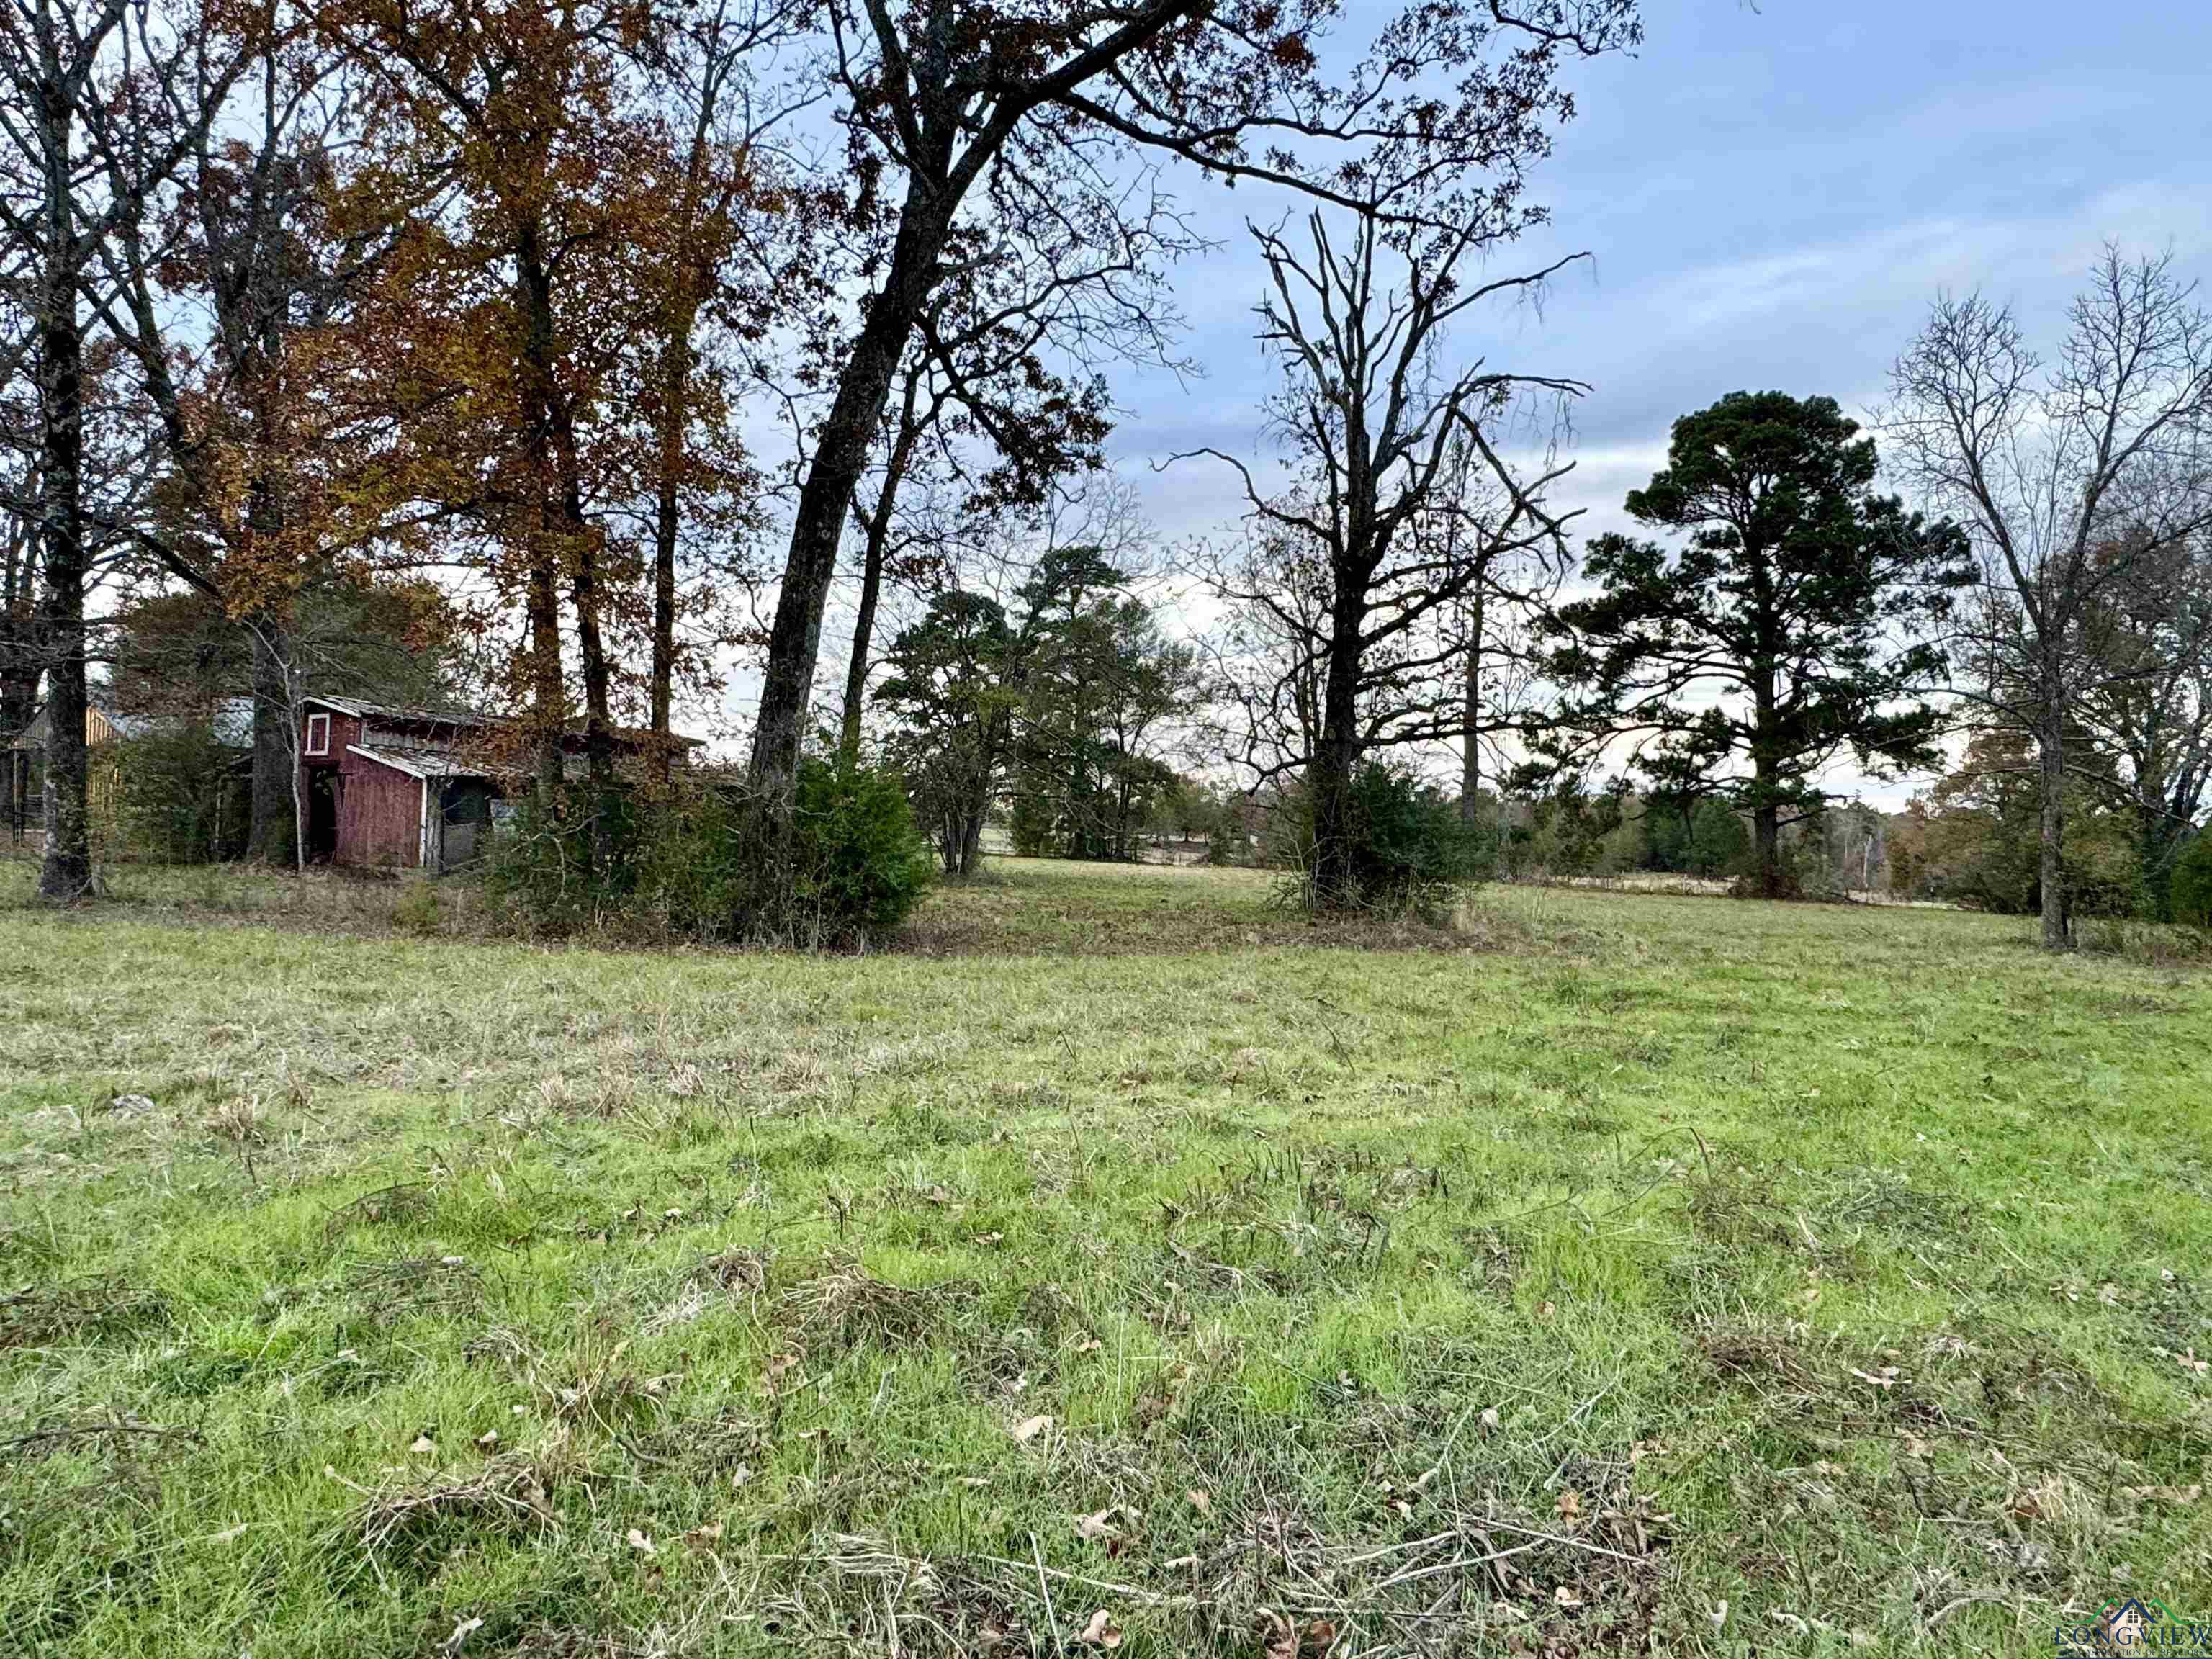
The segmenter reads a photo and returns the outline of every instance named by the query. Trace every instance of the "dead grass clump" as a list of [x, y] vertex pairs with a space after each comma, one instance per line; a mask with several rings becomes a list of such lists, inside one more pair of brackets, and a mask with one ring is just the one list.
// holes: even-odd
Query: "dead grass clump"
[[342, 1522], [340, 1536], [365, 1553], [380, 1575], [390, 1561], [427, 1559], [457, 1530], [488, 1529], [507, 1535], [556, 1531], [558, 1522], [549, 1496], [555, 1483], [551, 1472], [532, 1457], [507, 1454], [488, 1460], [481, 1468], [466, 1475], [441, 1475], [417, 1483], [392, 1479], [373, 1489], [346, 1482], [361, 1498]]
[[868, 1275], [854, 1260], [832, 1258], [823, 1273], [793, 1287], [777, 1299], [774, 1310], [778, 1324], [810, 1353], [837, 1353], [866, 1345], [888, 1347], [923, 1341], [938, 1333], [949, 1310], [975, 1298], [979, 1288], [971, 1281], [951, 1281], [924, 1288], [901, 1287]]
[[68, 1422], [44, 1424], [26, 1432], [0, 1439], [0, 1456], [31, 1462], [82, 1446], [106, 1443], [122, 1449], [130, 1447], [158, 1448], [167, 1444], [204, 1445], [204, 1437], [195, 1430], [144, 1423], [127, 1413]]
[[508, 1659], [657, 1659], [667, 1650], [661, 1644], [623, 1632], [589, 1630], [580, 1626], [539, 1623], [526, 1626], [503, 1650]]
[[1700, 1166], [1682, 1182], [1686, 1216], [1698, 1235], [1726, 1248], [1790, 1247], [1802, 1239], [1790, 1215], [1771, 1200], [1772, 1184], [1746, 1170], [1714, 1170]]
[[1056, 1283], [1043, 1281], [1030, 1284], [1024, 1291], [1018, 1316], [1019, 1323], [1045, 1339], [1055, 1336], [1074, 1322], [1078, 1310], [1074, 1299]]
[[1057, 1374], [1056, 1351], [1051, 1342], [1030, 1326], [1018, 1326], [990, 1333], [962, 1356], [961, 1374], [969, 1386], [987, 1397], [1018, 1399], [1054, 1381]]
[[768, 1280], [769, 1258], [761, 1252], [743, 1247], [731, 1247], [704, 1258], [690, 1276], [696, 1282], [709, 1284], [730, 1297], [750, 1299], [765, 1291]]
[[[1541, 1513], [1495, 1490], [1487, 1457], [1464, 1441], [1454, 1451], [1434, 1415], [1360, 1396], [1326, 1444], [1287, 1446], [1272, 1425], [1224, 1397], [1206, 1403], [1176, 1440], [1191, 1461], [1163, 1486], [1145, 1491], [1158, 1460], [1131, 1447], [1072, 1448], [1081, 1471], [1070, 1483], [1121, 1502], [1077, 1523], [1103, 1522], [1109, 1586], [1016, 1560], [994, 1561], [1007, 1590], [1031, 1601], [1030, 1627], [1042, 1624], [1045, 1580], [1065, 1607], [1087, 1582], [1162, 1630], [1169, 1651], [1236, 1651], [1281, 1659], [1337, 1651], [1467, 1653], [1502, 1650], [1555, 1655], [1665, 1651], [1688, 1632], [1656, 1630], [1678, 1598], [1670, 1517], [1632, 1490], [1630, 1459], [1566, 1459], [1543, 1492]], [[1348, 1444], [1346, 1430], [1364, 1426], [1364, 1445]]]
[[1880, 1231], [1929, 1243], [1970, 1233], [1974, 1218], [1973, 1206], [1955, 1195], [1926, 1191], [1910, 1185], [1905, 1179], [1880, 1171], [1859, 1169], [1847, 1173], [1836, 1196], [1825, 1208], [1828, 1219], [1863, 1225]]
[[112, 1277], [89, 1276], [41, 1286], [33, 1285], [0, 1297], [0, 1348], [41, 1347], [72, 1339], [94, 1340], [166, 1324], [170, 1317], [166, 1299], [155, 1291], [135, 1289]]
[[683, 1471], [739, 1489], [750, 1483], [769, 1458], [768, 1427], [761, 1421], [726, 1415], [672, 1419], [658, 1426], [621, 1437], [617, 1443], [631, 1458], [651, 1469]]
[[[805, 1573], [786, 1583], [762, 1604], [758, 1627], [781, 1650], [929, 1655], [1012, 1654], [1061, 1650], [1060, 1643], [1046, 1648], [1047, 1632], [1059, 1629], [1065, 1614], [1033, 1604], [1039, 1579], [1029, 1579], [1027, 1597], [990, 1577], [994, 1563], [930, 1559], [903, 1555], [889, 1540], [839, 1533], [827, 1547], [811, 1556]], [[1060, 1633], [1069, 1642], [1083, 1629], [1086, 1613], [1078, 1609]], [[1071, 1585], [1063, 1593], [1070, 1605], [1091, 1591]], [[1101, 1652], [1096, 1644], [1068, 1647], [1070, 1652]]]
[[1454, 1235], [1462, 1249], [1461, 1279], [1466, 1283], [1502, 1300], [1510, 1299], [1522, 1267], [1522, 1250], [1509, 1231], [1497, 1226], [1454, 1229]]
[[346, 1277], [343, 1286], [359, 1317], [380, 1329], [408, 1317], [426, 1315], [456, 1317], [471, 1316], [481, 1309], [483, 1290], [481, 1272], [463, 1256], [404, 1256], [356, 1266]]
[[1814, 1378], [1796, 1346], [1770, 1330], [1743, 1325], [1709, 1325], [1699, 1330], [1695, 1340], [1708, 1363], [1721, 1378], [1758, 1385], [1779, 1382], [1798, 1389], [1811, 1387]]
[[400, 1182], [367, 1193], [333, 1212], [325, 1222], [325, 1241], [334, 1241], [359, 1225], [415, 1220], [429, 1212], [433, 1201], [430, 1192], [422, 1182]]
[[703, 1257], [682, 1274], [669, 1298], [644, 1322], [645, 1334], [653, 1335], [692, 1322], [715, 1307], [757, 1306], [767, 1287], [769, 1260], [763, 1253], [743, 1247], [733, 1247]]
[[258, 1146], [267, 1140], [270, 1123], [258, 1096], [235, 1096], [220, 1103], [204, 1121], [204, 1128], [214, 1138], [241, 1148]]
[[609, 1435], [659, 1424], [665, 1414], [667, 1395], [679, 1378], [671, 1374], [644, 1376], [624, 1368], [623, 1363], [629, 1344], [624, 1340], [595, 1358], [588, 1342], [570, 1382], [550, 1389], [555, 1414], [563, 1422], [586, 1426]]

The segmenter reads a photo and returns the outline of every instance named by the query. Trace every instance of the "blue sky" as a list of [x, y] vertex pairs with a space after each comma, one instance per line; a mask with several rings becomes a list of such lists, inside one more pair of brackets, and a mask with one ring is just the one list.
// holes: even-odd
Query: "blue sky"
[[[2212, 276], [2212, 0], [2108, 0], [2101, 7], [2024, 0], [1645, 0], [1646, 41], [1639, 52], [1573, 70], [1579, 109], [1531, 190], [1555, 215], [1552, 227], [1502, 256], [1498, 270], [1531, 268], [1571, 251], [1593, 256], [1558, 283], [1539, 316], [1514, 311], [1462, 331], [1458, 355], [1592, 383], [1579, 409], [1564, 504], [1583, 507], [1578, 534], [1621, 526], [1620, 498], [1662, 463], [1670, 421], [1735, 389], [1832, 395], [1860, 419], [1881, 396], [1886, 371], [1939, 290], [1979, 288], [2014, 305], [2034, 338], [2056, 340], [2066, 302], [2107, 238], [2136, 252], [2172, 247], [2185, 273]], [[1178, 271], [1176, 286], [1203, 378], [1182, 384], [1161, 373], [1118, 373], [1115, 458], [1167, 539], [1224, 531], [1241, 510], [1235, 477], [1218, 464], [1186, 463], [1162, 474], [1153, 462], [1202, 444], [1249, 456], [1261, 446], [1258, 407], [1270, 381], [1249, 335], [1261, 277], [1242, 218], [1272, 218], [1291, 204], [1251, 191], [1197, 194], [1222, 250]], [[1871, 786], [1869, 798], [1899, 805], [1911, 787]], [[1354, 23], [1371, 27], [1382, 7], [1353, 0]]]
[[[1662, 464], [1671, 420], [1736, 389], [1831, 395], [1863, 421], [1937, 292], [1978, 288], [2014, 305], [2035, 340], [2056, 342], [2067, 302], [2108, 238], [2133, 253], [2172, 249], [2183, 272], [2212, 279], [2212, 0], [1644, 0], [1647, 40], [1638, 52], [1571, 68], [1579, 112], [1533, 179], [1529, 197], [1553, 210], [1551, 226], [1497, 257], [1495, 274], [1535, 269], [1572, 252], [1591, 256], [1558, 279], [1539, 315], [1524, 307], [1467, 322], [1453, 353], [1502, 368], [1582, 379], [1594, 388], [1575, 411], [1574, 471], [1553, 499], [1581, 511], [1576, 538], [1626, 526], [1620, 500]], [[1164, 180], [1219, 247], [1172, 272], [1195, 379], [1121, 367], [1109, 373], [1119, 421], [1109, 450], [1164, 544], [1234, 533], [1244, 504], [1235, 473], [1217, 461], [1158, 462], [1203, 446], [1251, 459], [1265, 453], [1260, 405], [1273, 382], [1251, 336], [1264, 276], [1243, 226], [1303, 208], [1283, 192], [1223, 190], [1171, 167]], [[815, 693], [824, 708], [837, 696], [850, 594], [834, 597]], [[1403, 0], [1349, 0], [1339, 40], [1364, 42]], [[1898, 806], [1918, 785], [1871, 784], [1839, 771], [1829, 786]], [[749, 720], [757, 683], [735, 664], [725, 719]]]
[[[1554, 225], [1504, 257], [1517, 265], [1585, 249], [1593, 258], [1556, 285], [1540, 319], [1516, 312], [1462, 334], [1463, 349], [1499, 364], [1583, 378], [1595, 388], [1577, 410], [1574, 497], [1593, 530], [1658, 463], [1672, 418], [1737, 388], [1833, 395], [1855, 414], [1880, 395], [1887, 368], [1939, 289], [1981, 287], [2014, 303], [2039, 338], [2056, 336], [2065, 301], [2105, 238], [2142, 250], [2171, 246], [2192, 273], [2212, 264], [2212, 3], [2206, 0], [2110, 0], [2099, 9], [2045, 0], [1646, 0], [1647, 41], [1638, 53], [1575, 69], [1579, 111], [1532, 191], [1554, 210]], [[1283, 204], [1250, 191], [1205, 195], [1223, 251], [1181, 270], [1176, 284], [1205, 378], [1182, 386], [1158, 373], [1115, 376], [1122, 411], [1115, 451], [1167, 535], [1198, 533], [1235, 519], [1234, 481], [1217, 467], [1152, 477], [1149, 460], [1202, 442], [1250, 454], [1267, 378], [1249, 335], [1261, 277], [1242, 232], [1242, 214], [1272, 216]]]

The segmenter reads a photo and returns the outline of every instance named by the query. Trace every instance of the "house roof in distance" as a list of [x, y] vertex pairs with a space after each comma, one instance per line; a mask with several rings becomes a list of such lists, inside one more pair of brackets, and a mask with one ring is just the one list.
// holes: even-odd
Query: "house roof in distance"
[[[184, 714], [125, 713], [118, 708], [105, 684], [88, 688], [88, 708], [100, 714], [119, 737], [129, 738], [190, 725], [194, 716]], [[252, 696], [241, 696], [218, 699], [204, 715], [216, 742], [225, 748], [249, 749], [252, 743], [254, 703]], [[0, 734], [0, 748], [39, 750], [45, 746], [47, 732], [47, 708], [43, 703], [27, 724], [16, 733]]]

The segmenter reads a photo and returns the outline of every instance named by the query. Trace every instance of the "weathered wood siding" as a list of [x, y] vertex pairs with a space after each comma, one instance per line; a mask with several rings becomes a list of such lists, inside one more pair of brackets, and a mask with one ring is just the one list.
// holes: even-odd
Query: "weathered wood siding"
[[417, 867], [421, 859], [422, 784], [420, 781], [356, 755], [348, 754], [340, 772], [336, 863], [386, 869]]
[[[312, 706], [303, 714], [301, 749], [302, 766], [308, 768], [333, 767], [346, 769], [366, 763], [347, 753], [348, 745], [361, 744], [362, 722], [356, 718]], [[309, 738], [325, 715], [329, 718], [328, 748], [326, 754], [309, 754]]]

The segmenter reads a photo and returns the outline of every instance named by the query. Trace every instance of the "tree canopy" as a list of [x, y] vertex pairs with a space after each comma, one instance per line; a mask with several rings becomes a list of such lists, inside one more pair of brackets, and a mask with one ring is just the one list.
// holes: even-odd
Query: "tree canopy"
[[1869, 771], [1933, 764], [1944, 715], [1929, 696], [1947, 665], [1940, 627], [1971, 570], [1964, 534], [1873, 492], [1876, 447], [1830, 398], [1738, 392], [1674, 423], [1667, 466], [1626, 499], [1628, 514], [1674, 542], [1608, 534], [1589, 544], [1583, 574], [1599, 592], [1559, 608], [1549, 673], [1570, 690], [1559, 728], [1531, 732], [1532, 746], [1557, 761], [1620, 745], [1654, 793], [1722, 796], [1753, 817], [1759, 884], [1769, 894], [1783, 890], [1779, 830], [1831, 798], [1821, 773], [1844, 752]]

